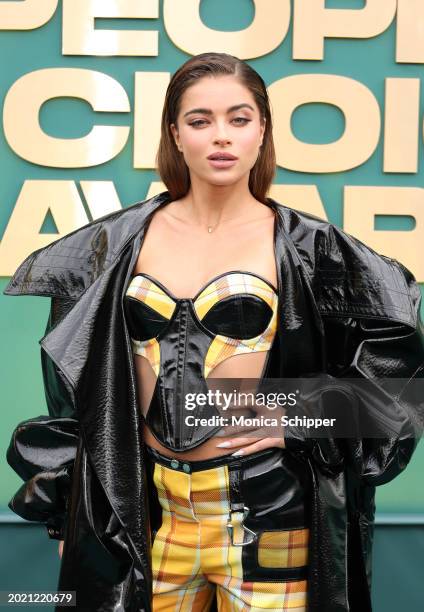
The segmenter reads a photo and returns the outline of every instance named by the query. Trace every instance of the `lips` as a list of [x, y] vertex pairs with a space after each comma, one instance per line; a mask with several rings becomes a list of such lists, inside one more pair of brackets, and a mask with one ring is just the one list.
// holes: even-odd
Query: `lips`
[[235, 160], [238, 158], [233, 155], [229, 153], [219, 152], [212, 154], [208, 156], [208, 159], [213, 160]]

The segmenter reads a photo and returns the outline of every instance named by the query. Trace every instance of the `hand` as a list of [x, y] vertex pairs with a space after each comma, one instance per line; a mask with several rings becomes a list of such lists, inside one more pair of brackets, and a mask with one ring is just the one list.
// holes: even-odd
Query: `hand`
[[249, 437], [244, 438], [239, 437], [231, 439], [217, 445], [217, 447], [224, 448], [231, 448], [238, 449], [231, 455], [239, 456], [243, 456], [254, 453], [267, 448], [274, 447], [285, 448], [285, 443], [284, 438], [268, 437], [259, 439], [252, 443], [255, 438]]
[[59, 546], [58, 550], [60, 558], [62, 558], [63, 550], [64, 541], [62, 540], [59, 541]]
[[[225, 437], [224, 441], [217, 444], [217, 448], [234, 448], [234, 455], [245, 456], [271, 447], [285, 448], [284, 433], [284, 427], [280, 425], [282, 416], [286, 414], [284, 406], [266, 406], [256, 401], [256, 388], [251, 388], [251, 381], [246, 379], [243, 390], [243, 404], [232, 403], [219, 411], [221, 416], [227, 419], [226, 425], [221, 428], [214, 437]], [[233, 424], [236, 419], [237, 423]]]
[[[215, 435], [228, 438], [223, 442], [216, 444], [217, 448], [234, 448], [235, 452], [231, 455], [242, 456], [254, 453], [272, 447], [285, 448], [284, 429], [283, 425], [267, 425], [260, 427], [254, 425], [249, 427], [243, 424], [239, 426], [225, 426]], [[280, 406], [276, 409], [271, 410], [266, 406], [253, 404], [249, 407], [253, 414], [243, 416], [266, 417], [277, 423], [281, 423], [281, 416], [285, 414], [285, 409]], [[231, 415], [233, 406], [231, 406], [226, 415]], [[233, 412], [244, 413], [239, 409]]]

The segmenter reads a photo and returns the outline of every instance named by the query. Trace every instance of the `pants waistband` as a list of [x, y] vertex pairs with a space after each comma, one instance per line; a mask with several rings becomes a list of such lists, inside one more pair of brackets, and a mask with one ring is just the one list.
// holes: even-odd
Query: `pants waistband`
[[196, 472], [226, 465], [231, 469], [232, 467], [245, 468], [253, 466], [259, 463], [264, 459], [276, 454], [280, 454], [283, 449], [275, 447], [266, 449], [244, 456], [233, 457], [229, 454], [203, 460], [187, 461], [189, 460], [172, 458], [164, 455], [152, 447], [146, 445], [146, 452], [148, 457], [153, 461], [171, 469], [187, 473]]

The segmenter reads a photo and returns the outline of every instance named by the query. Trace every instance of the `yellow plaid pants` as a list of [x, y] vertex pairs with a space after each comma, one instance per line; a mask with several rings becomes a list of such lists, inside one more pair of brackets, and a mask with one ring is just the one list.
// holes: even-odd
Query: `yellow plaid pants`
[[162, 523], [154, 537], [152, 547], [153, 593], [153, 612], [201, 612], [209, 610], [215, 591], [219, 612], [230, 612], [273, 610], [277, 611], [306, 612], [307, 579], [275, 579], [275, 572], [299, 568], [305, 569], [307, 564], [309, 530], [305, 528], [264, 531], [249, 546], [254, 548], [254, 558], [260, 572], [261, 580], [243, 580], [243, 546], [236, 546], [246, 537], [242, 524], [243, 512], [231, 513], [232, 540], [227, 526], [230, 514], [229, 470], [227, 464], [207, 469], [196, 469], [196, 464], [207, 465], [207, 461], [198, 462], [172, 461], [168, 460], [165, 465], [158, 462], [156, 458], [151, 465], [153, 478], [162, 510]]

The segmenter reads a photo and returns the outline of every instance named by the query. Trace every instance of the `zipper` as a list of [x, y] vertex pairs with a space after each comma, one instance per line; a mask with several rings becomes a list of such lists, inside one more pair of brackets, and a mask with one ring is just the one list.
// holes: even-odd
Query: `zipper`
[[[186, 350], [187, 340], [187, 316], [188, 302], [185, 300], [181, 300], [181, 305], [179, 327], [179, 338], [183, 335], [183, 342], [179, 341], [177, 361], [177, 389], [180, 390], [184, 388], [184, 370]], [[178, 395], [176, 398], [178, 430], [178, 437], [180, 448], [183, 448], [183, 419], [182, 396]], [[183, 334], [180, 333], [183, 326]]]

